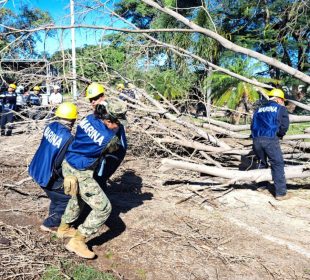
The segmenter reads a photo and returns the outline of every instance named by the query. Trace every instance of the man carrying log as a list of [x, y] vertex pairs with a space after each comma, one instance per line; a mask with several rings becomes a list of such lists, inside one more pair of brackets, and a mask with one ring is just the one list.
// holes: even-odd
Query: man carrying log
[[284, 171], [284, 162], [282, 152], [280, 147], [279, 138], [282, 139], [289, 127], [289, 119], [288, 112], [284, 104], [284, 92], [279, 89], [272, 89], [269, 94], [270, 98], [268, 102], [257, 109], [254, 113], [251, 128], [251, 135], [253, 139], [253, 150], [259, 160], [259, 168], [268, 168], [268, 164], [267, 160], [269, 160], [271, 167], [272, 179], [273, 177], [275, 192], [275, 198], [278, 200], [285, 200], [290, 198], [287, 191], [286, 181]]

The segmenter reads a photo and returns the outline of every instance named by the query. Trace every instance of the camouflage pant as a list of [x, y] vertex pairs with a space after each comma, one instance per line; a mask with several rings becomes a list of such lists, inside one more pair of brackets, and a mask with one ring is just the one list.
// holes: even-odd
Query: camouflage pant
[[93, 178], [93, 170], [80, 171], [73, 168], [64, 160], [62, 167], [64, 176], [70, 175], [74, 175], [78, 178], [79, 186], [79, 193], [77, 196], [73, 196], [69, 201], [64, 214], [62, 217], [62, 221], [66, 223], [71, 223], [78, 219], [78, 218], [81, 213], [84, 203], [86, 203], [91, 207], [91, 211], [83, 223], [78, 228], [81, 234], [87, 237], [97, 232], [99, 229], [105, 222], [108, 218], [110, 214], [112, 209], [111, 204], [107, 197], [96, 181]]

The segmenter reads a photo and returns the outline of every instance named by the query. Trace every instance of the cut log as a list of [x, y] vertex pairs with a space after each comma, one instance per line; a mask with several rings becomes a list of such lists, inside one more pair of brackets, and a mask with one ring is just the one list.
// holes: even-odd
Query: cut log
[[[161, 168], [160, 166], [160, 171], [167, 171], [171, 169], [181, 169], [194, 171], [222, 178], [230, 179], [234, 179], [234, 181], [257, 182], [268, 181], [272, 180], [271, 171], [270, 169], [263, 169], [244, 171], [230, 169], [226, 169], [198, 164], [168, 159], [163, 159]], [[299, 165], [295, 166], [285, 167], [285, 176], [287, 179], [298, 178], [304, 178], [310, 176], [310, 165]]]

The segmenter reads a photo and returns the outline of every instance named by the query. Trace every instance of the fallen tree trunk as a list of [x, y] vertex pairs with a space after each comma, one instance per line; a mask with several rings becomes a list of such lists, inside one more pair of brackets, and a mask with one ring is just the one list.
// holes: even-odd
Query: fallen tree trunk
[[306, 142], [296, 141], [287, 140], [286, 139], [285, 144], [288, 144], [296, 148], [303, 149], [309, 149], [310, 147], [310, 142]]
[[219, 126], [214, 125], [206, 123], [203, 123], [202, 126], [203, 128], [211, 130], [212, 132], [216, 132], [217, 134], [221, 134], [229, 136], [233, 138], [244, 139], [245, 139], [249, 138], [249, 134], [243, 134], [231, 131], [227, 129], [219, 127]]
[[230, 131], [232, 131], [236, 132], [246, 130], [250, 130], [250, 125], [237, 125], [226, 123], [227, 122], [212, 119], [212, 118], [201, 117], [199, 118], [203, 120], [207, 123], [209, 123], [226, 129]]
[[[207, 123], [221, 127], [227, 129], [227, 130], [237, 132], [246, 130], [250, 130], [250, 124], [242, 125], [238, 125], [230, 124], [226, 122], [217, 120], [210, 118], [203, 117], [199, 117], [199, 118]], [[290, 123], [296, 123], [305, 122], [309, 122], [310, 120], [310, 116], [302, 116], [289, 114]]]
[[282, 138], [285, 140], [295, 140], [306, 139], [310, 139], [310, 134], [297, 134], [293, 135], [287, 135]]
[[[226, 169], [187, 162], [168, 159], [162, 159], [162, 165], [159, 170], [164, 172], [173, 169], [181, 169], [194, 171], [218, 177], [232, 180], [232, 182], [242, 181], [251, 182], [256, 182], [268, 181], [272, 180], [271, 171], [270, 169], [262, 169], [245, 171]], [[304, 178], [310, 176], [310, 165], [299, 165], [295, 166], [285, 167], [285, 176], [287, 179], [298, 178]]]
[[293, 100], [287, 99], [287, 101], [288, 101], [305, 110], [310, 111], [310, 106], [306, 104], [304, 104], [300, 102]]
[[291, 123], [307, 122], [309, 122], [310, 120], [310, 116], [306, 115], [295, 115], [289, 114], [289, 119]]

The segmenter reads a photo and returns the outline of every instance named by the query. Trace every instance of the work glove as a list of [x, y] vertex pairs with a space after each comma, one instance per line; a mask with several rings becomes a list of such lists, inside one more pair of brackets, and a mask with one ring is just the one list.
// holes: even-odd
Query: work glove
[[66, 195], [75, 196], [78, 194], [78, 179], [77, 177], [72, 175], [69, 175], [64, 178], [64, 192]]

